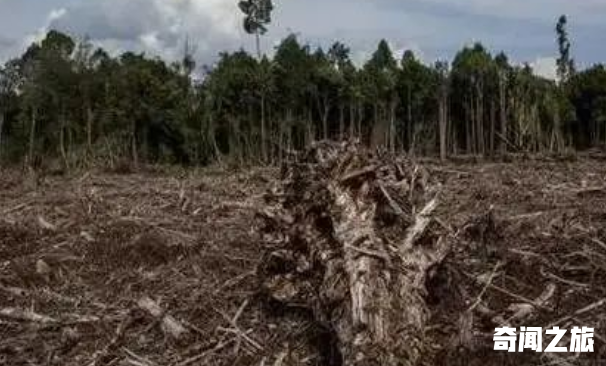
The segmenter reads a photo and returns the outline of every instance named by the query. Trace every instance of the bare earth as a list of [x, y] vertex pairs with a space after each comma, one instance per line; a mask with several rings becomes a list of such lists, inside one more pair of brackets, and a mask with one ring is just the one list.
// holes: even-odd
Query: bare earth
[[[172, 174], [159, 172], [125, 175], [93, 172], [68, 178], [50, 177], [33, 190], [16, 171], [3, 171], [0, 176], [0, 365], [329, 365], [330, 335], [310, 322], [305, 310], [272, 308], [260, 295], [256, 270], [268, 250], [256, 228], [256, 214], [264, 205], [263, 195], [280, 176], [275, 170], [229, 171], [209, 169]], [[519, 161], [512, 163], [423, 164], [443, 185], [438, 217], [441, 224], [465, 238], [466, 248], [456, 248], [429, 288], [433, 325], [427, 332], [436, 351], [427, 357], [427, 365], [551, 364], [571, 355], [547, 356], [531, 352], [514, 356], [491, 351], [495, 317], [520, 326], [595, 326], [595, 354], [565, 361], [585, 365], [606, 355], [606, 163], [588, 158], [575, 161]], [[527, 303], [533, 304], [517, 324], [515, 314]], [[466, 303], [459, 301], [462, 296], [470, 300]]]

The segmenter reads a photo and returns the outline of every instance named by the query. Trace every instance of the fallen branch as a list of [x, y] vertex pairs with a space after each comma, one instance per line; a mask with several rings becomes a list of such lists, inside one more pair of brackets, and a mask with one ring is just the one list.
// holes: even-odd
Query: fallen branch
[[41, 216], [38, 216], [37, 221], [40, 227], [45, 230], [52, 231], [56, 231], [57, 229], [58, 228], [54, 225], [50, 223]]
[[437, 207], [438, 205], [437, 197], [427, 203], [423, 209], [416, 217], [414, 225], [407, 230], [406, 236], [404, 241], [400, 247], [400, 252], [403, 256], [407, 255], [406, 251], [412, 249], [416, 242], [422, 235], [431, 221], [432, 217], [431, 216]]
[[599, 308], [605, 305], [606, 303], [606, 298], [604, 298], [574, 312], [573, 314], [565, 316], [551, 323], [547, 328], [552, 328], [574, 317], [591, 311]]
[[164, 310], [155, 302], [151, 298], [147, 297], [143, 297], [136, 303], [140, 308], [148, 313], [153, 317], [161, 321], [163, 331], [168, 334], [175, 339], [179, 339], [188, 333], [187, 329], [171, 315], [165, 314]]
[[489, 277], [480, 293], [474, 302], [470, 308], [469, 306], [468, 312], [472, 311], [482, 302], [482, 298], [486, 292], [489, 287], [491, 286], [499, 268], [501, 267], [502, 263], [503, 262], [498, 262], [494, 267]]
[[33, 311], [19, 309], [17, 308], [5, 308], [0, 310], [0, 317], [6, 318], [11, 320], [26, 321], [47, 324], [59, 323], [59, 321], [51, 317], [33, 312]]

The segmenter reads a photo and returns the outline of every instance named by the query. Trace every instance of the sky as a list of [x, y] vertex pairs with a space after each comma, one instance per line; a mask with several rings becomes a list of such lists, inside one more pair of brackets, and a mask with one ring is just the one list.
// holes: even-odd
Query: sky
[[[574, 56], [581, 68], [606, 60], [606, 0], [274, 0], [275, 9], [269, 31], [262, 41], [264, 52], [271, 54], [280, 40], [290, 33], [296, 33], [302, 41], [314, 46], [327, 47], [336, 40], [346, 43], [352, 49], [352, 59], [361, 64], [374, 50], [379, 40], [385, 38], [398, 55], [409, 48], [427, 64], [441, 58], [449, 60], [465, 45], [479, 41], [494, 52], [505, 51], [515, 63], [531, 63], [539, 75], [554, 77], [557, 48], [554, 31], [556, 20], [562, 14], [567, 14]], [[78, 38], [85, 37], [114, 53], [132, 50], [175, 60], [182, 56], [186, 39], [193, 46], [198, 65], [211, 65], [220, 51], [233, 51], [243, 48], [253, 52], [255, 39], [242, 30], [242, 16], [237, 7], [237, 0], [0, 0], [0, 62], [19, 55], [29, 43], [38, 40], [50, 29], [65, 31]]]

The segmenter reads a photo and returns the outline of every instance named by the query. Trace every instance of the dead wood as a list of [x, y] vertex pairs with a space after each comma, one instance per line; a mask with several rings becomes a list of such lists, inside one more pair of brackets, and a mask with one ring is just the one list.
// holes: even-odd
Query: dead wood
[[[22, 185], [19, 175], [5, 169], [0, 179], [0, 305], [0, 365], [177, 365], [246, 366], [253, 365], [312, 366], [360, 364], [355, 355], [368, 355], [368, 364], [387, 364], [458, 365], [597, 364], [606, 357], [604, 330], [606, 326], [606, 193], [606, 164], [586, 159], [566, 163], [534, 160], [455, 165], [427, 160], [420, 166], [407, 158], [330, 143], [320, 143], [285, 164], [281, 178], [275, 168], [233, 169], [210, 167], [194, 172], [152, 171], [121, 175], [93, 171], [80, 177], [46, 176], [43, 190], [31, 191]], [[512, 326], [562, 327], [585, 326], [595, 327], [595, 354], [550, 356], [532, 352], [509, 354], [493, 351], [493, 328], [507, 322]], [[166, 311], [189, 333], [177, 341], [162, 327]], [[161, 317], [139, 308], [136, 302], [152, 293]], [[257, 212], [262, 212], [264, 227], [255, 230]], [[257, 296], [260, 287], [267, 296]]]
[[153, 317], [161, 322], [162, 330], [175, 339], [179, 339], [188, 333], [187, 329], [178, 321], [172, 316], [168, 314], [155, 302], [151, 298], [147, 297], [144, 297], [138, 300], [137, 304], [141, 309], [146, 311]]
[[58, 323], [59, 321], [51, 317], [33, 312], [33, 311], [14, 308], [5, 308], [0, 310], [0, 317], [13, 320], [34, 322], [39, 323], [45, 324], [49, 324]]
[[269, 200], [280, 204], [265, 212], [266, 230], [273, 235], [272, 245], [281, 244], [273, 251], [261, 271], [265, 288], [270, 297], [283, 303], [302, 305], [313, 310], [315, 321], [321, 324], [328, 324], [337, 338], [338, 349], [345, 365], [417, 365], [428, 350], [424, 332], [429, 314], [425, 300], [427, 270], [440, 263], [446, 253], [447, 239], [430, 228], [434, 212], [438, 204], [437, 191], [439, 186], [428, 183], [427, 173], [411, 161], [364, 149], [358, 144], [350, 142], [341, 144], [319, 143], [306, 152], [302, 159], [286, 167], [281, 187], [273, 191], [285, 193], [272, 196]]

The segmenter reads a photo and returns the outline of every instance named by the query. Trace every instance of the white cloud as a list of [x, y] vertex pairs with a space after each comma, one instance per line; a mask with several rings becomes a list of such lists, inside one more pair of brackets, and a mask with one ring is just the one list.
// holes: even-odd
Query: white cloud
[[50, 23], [51, 23], [63, 17], [67, 12], [68, 11], [64, 8], [59, 8], [61, 9], [53, 9], [49, 14], [47, 18], [47, 22]]
[[33, 42], [38, 42], [42, 40], [48, 31], [51, 24], [59, 20], [67, 14], [67, 10], [64, 8], [58, 8], [50, 11], [45, 20], [45, 24], [34, 32], [28, 35], [22, 40], [21, 45], [22, 50], [26, 48]]
[[[606, 0], [327, 0], [275, 0], [276, 7], [269, 33], [261, 40], [265, 53], [272, 54], [272, 47], [290, 32], [299, 33], [301, 42], [326, 48], [336, 40], [346, 43], [352, 49], [352, 58], [362, 64], [376, 48], [378, 42], [382, 37], [388, 39], [398, 59], [404, 49], [412, 49], [420, 60], [431, 64], [436, 58], [451, 59], [465, 41], [477, 37], [493, 51], [505, 50], [512, 59], [533, 60], [538, 55], [549, 55], [554, 49], [554, 27], [557, 16], [564, 13], [570, 15], [570, 30], [577, 58], [588, 63], [601, 61], [605, 51], [590, 46], [599, 43], [604, 30], [603, 19], [606, 14]], [[254, 38], [242, 31], [242, 15], [237, 8], [237, 0], [0, 0], [4, 7], [14, 11], [0, 13], [0, 33], [9, 38], [13, 46], [9, 47], [0, 39], [0, 57], [16, 56], [31, 42], [39, 39], [51, 28], [65, 31], [78, 38], [86, 36], [95, 43], [114, 53], [129, 50], [137, 52], [143, 51], [172, 60], [181, 57], [186, 38], [197, 51], [195, 56], [199, 63], [211, 63], [220, 51], [232, 51], [244, 46], [250, 51], [254, 51]], [[544, 60], [536, 59], [537, 69], [548, 70]], [[29, 36], [22, 42], [17, 41], [29, 32]]]
[[551, 80], [557, 80], [557, 65], [555, 57], [539, 57], [529, 65], [532, 67], [534, 74]]
[[87, 0], [76, 5], [52, 11], [48, 16], [47, 24], [26, 40], [36, 40], [49, 29], [65, 31], [76, 37], [88, 36], [94, 43], [108, 47], [110, 51], [120, 51], [127, 50], [141, 51], [173, 60], [181, 57], [186, 37], [198, 52], [198, 58], [205, 62], [213, 58], [218, 50], [239, 44], [241, 40], [241, 18], [235, 1], [231, 0]]

